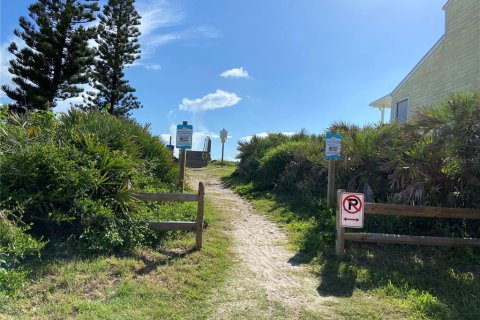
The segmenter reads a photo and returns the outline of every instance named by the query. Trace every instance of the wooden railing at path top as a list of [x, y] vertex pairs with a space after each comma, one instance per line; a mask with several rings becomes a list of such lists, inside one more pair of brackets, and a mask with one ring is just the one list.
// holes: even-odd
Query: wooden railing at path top
[[[476, 238], [454, 238], [442, 237], [402, 235], [374, 233], [345, 233], [345, 228], [340, 225], [340, 212], [337, 205], [336, 222], [337, 233], [336, 242], [336, 254], [342, 257], [345, 253], [344, 244], [345, 240], [364, 242], [390, 243], [416, 245], [453, 246], [480, 246], [480, 239]], [[434, 207], [426, 207], [373, 203], [365, 203], [365, 214], [376, 215], [401, 216], [439, 218], [455, 218], [480, 219], [480, 210], [474, 209]], [[340, 194], [345, 190], [337, 190], [337, 203], [339, 203]]]
[[204, 204], [205, 190], [203, 182], [199, 182], [197, 194], [183, 194], [161, 193], [150, 193], [138, 192], [134, 194], [134, 198], [138, 200], [147, 201], [176, 202], [197, 202], [197, 206], [196, 221], [193, 222], [189, 221], [172, 221], [150, 222], [150, 229], [157, 231], [163, 231], [176, 230], [191, 231], [195, 230], [196, 234], [196, 249], [200, 250], [202, 247], [202, 237], [204, 225], [203, 223], [204, 217]]

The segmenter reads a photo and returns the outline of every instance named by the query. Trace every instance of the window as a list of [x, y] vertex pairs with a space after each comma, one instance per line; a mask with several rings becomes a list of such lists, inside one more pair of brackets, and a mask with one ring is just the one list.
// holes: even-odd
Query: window
[[402, 122], [406, 122], [407, 120], [408, 101], [408, 98], [397, 103], [396, 114], [396, 120]]

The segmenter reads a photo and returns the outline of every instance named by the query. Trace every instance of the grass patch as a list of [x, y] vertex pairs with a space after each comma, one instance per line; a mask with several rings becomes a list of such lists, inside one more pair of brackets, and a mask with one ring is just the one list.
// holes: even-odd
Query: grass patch
[[[339, 259], [335, 256], [332, 247], [335, 229], [335, 218], [333, 210], [322, 209], [323, 205], [319, 203], [319, 210], [314, 213], [312, 208], [303, 205], [291, 197], [257, 189], [250, 183], [238, 177], [223, 177], [224, 182], [234, 189], [237, 193], [250, 200], [258, 212], [281, 225], [287, 232], [291, 249], [298, 251], [298, 259], [311, 264], [321, 281], [317, 289], [320, 295], [336, 297], [342, 301], [339, 305], [332, 304], [336, 314], [349, 319], [374, 318], [382, 319], [384, 314], [390, 318], [435, 319], [477, 319], [480, 312], [480, 250], [471, 248], [452, 248], [393, 245], [376, 245], [347, 242], [345, 259]], [[345, 303], [352, 304], [359, 301], [363, 302], [353, 310], [345, 307]]]
[[0, 296], [0, 318], [13, 319], [63, 319], [67, 318], [88, 319], [130, 319], [193, 319], [204, 318], [212, 311], [212, 306], [206, 303], [208, 296], [223, 282], [232, 263], [232, 255], [229, 248], [229, 236], [222, 230], [229, 218], [220, 212], [213, 212], [207, 201], [206, 214], [209, 224], [204, 234], [204, 246], [202, 251], [194, 251], [195, 240], [194, 233], [172, 233], [155, 249], [139, 248], [121, 255], [100, 256], [88, 258], [74, 256], [70, 257], [46, 256], [35, 267], [29, 284], [20, 291], [16, 298]]
[[206, 171], [209, 174], [223, 178], [231, 176], [231, 174], [235, 171], [237, 167], [235, 162], [231, 161], [225, 161], [223, 167], [220, 162], [214, 160], [208, 164]]

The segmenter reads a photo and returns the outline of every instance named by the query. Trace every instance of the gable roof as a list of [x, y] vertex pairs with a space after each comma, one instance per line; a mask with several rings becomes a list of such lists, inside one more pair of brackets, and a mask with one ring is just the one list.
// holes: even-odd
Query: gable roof
[[448, 0], [446, 4], [445, 2], [445, 4], [442, 8], [443, 10], [447, 10], [445, 9], [454, 1], [452, 0]]

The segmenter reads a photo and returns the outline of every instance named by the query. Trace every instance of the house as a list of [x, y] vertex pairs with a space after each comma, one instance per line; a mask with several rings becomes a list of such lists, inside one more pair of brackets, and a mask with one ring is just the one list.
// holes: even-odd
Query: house
[[445, 100], [451, 92], [464, 91], [480, 89], [480, 0], [448, 0], [443, 8], [446, 18], [445, 33], [398, 85], [392, 92], [370, 104], [371, 107], [378, 108], [382, 114], [382, 124], [384, 120], [384, 113], [386, 108], [391, 108], [391, 121], [405, 122], [413, 116], [418, 108], [435, 104]]

